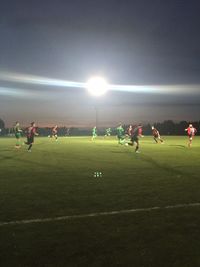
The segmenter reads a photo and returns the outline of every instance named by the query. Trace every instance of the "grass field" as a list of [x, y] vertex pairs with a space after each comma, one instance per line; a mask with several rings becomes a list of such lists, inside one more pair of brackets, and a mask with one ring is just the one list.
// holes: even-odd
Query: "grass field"
[[[132, 147], [118, 145], [116, 139], [97, 139], [94, 143], [87, 137], [79, 138], [72, 137], [68, 138], [60, 138], [57, 143], [49, 138], [37, 138], [31, 154], [27, 152], [24, 146], [19, 150], [14, 149], [15, 138], [0, 138], [0, 266], [39, 267], [88, 266], [163, 267], [187, 267], [200, 266], [200, 206], [191, 206], [168, 208], [164, 207], [182, 204], [200, 203], [200, 138], [196, 137], [190, 150], [187, 146], [187, 137], [165, 137], [165, 145], [154, 144], [151, 137], [144, 137], [141, 141], [141, 153], [136, 155]], [[145, 208], [134, 212], [112, 214], [108, 212]], [[59, 221], [52, 220], [61, 216], [70, 216]], [[103, 177], [94, 177], [94, 172], [101, 172]], [[38, 223], [24, 220], [42, 219]], [[7, 225], [3, 222], [22, 221]], [[87, 215], [82, 217], [73, 217], [73, 215]], [[46, 218], [53, 218], [48, 221], [41, 221]], [[150, 211], [151, 207], [161, 207]], [[107, 211], [109, 214], [100, 214]]]

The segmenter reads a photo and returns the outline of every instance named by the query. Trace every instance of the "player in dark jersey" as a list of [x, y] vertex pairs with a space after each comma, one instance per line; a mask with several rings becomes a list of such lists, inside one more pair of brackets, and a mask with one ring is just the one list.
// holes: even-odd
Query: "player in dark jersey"
[[152, 134], [154, 139], [156, 143], [158, 143], [158, 139], [163, 145], [164, 142], [160, 135], [159, 131], [153, 126], [152, 127]]
[[143, 137], [142, 132], [142, 126], [140, 123], [139, 125], [132, 129], [131, 134], [131, 142], [130, 142], [127, 144], [133, 146], [134, 144], [135, 142], [136, 144], [135, 152], [138, 153], [139, 153], [139, 138], [142, 137]]
[[57, 136], [58, 131], [58, 127], [56, 124], [52, 129], [52, 137], [55, 138], [56, 141], [58, 141], [58, 134]]
[[27, 133], [27, 142], [24, 143], [27, 145], [28, 145], [28, 152], [31, 152], [31, 149], [34, 142], [34, 136], [38, 136], [39, 135], [36, 131], [36, 127], [35, 122], [32, 122], [30, 126], [29, 128], [28, 126]]
[[192, 142], [193, 138], [195, 135], [197, 131], [196, 128], [195, 129], [191, 123], [188, 128], [185, 129], [185, 131], [187, 131], [188, 136], [189, 140], [188, 147], [191, 147]]
[[20, 140], [22, 132], [22, 130], [21, 130], [19, 122], [16, 122], [15, 126], [14, 127], [14, 131], [16, 139], [16, 143], [15, 148], [19, 149], [21, 146]]
[[133, 126], [131, 125], [129, 125], [128, 129], [127, 127], [126, 135], [131, 138], [133, 129]]
[[130, 144], [132, 135], [133, 127], [132, 125], [129, 125], [125, 132], [125, 135], [124, 144], [128, 146], [128, 144], [129, 142]]

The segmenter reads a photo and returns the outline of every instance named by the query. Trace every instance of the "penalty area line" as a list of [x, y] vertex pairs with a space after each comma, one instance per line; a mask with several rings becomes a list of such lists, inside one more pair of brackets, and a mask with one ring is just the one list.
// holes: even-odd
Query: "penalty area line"
[[160, 207], [139, 208], [132, 209], [120, 210], [104, 212], [100, 212], [85, 214], [75, 215], [71, 215], [55, 217], [43, 218], [39, 218], [23, 220], [10, 221], [4, 222], [0, 222], [0, 227], [10, 225], [20, 225], [38, 223], [50, 222], [63, 221], [85, 218], [95, 217], [106, 216], [124, 214], [136, 213], [141, 212], [147, 212], [157, 210], [177, 209], [179, 208], [198, 207], [200, 207], [200, 203], [190, 203], [186, 204], [182, 204], [172, 205]]

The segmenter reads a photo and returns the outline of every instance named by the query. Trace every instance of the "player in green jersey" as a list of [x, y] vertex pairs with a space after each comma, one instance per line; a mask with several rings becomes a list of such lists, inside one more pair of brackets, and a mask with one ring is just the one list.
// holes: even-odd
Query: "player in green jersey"
[[97, 130], [96, 125], [92, 130], [92, 140], [94, 140], [97, 136]]
[[111, 136], [111, 131], [112, 133], [111, 128], [107, 128], [105, 131], [105, 136], [103, 137]]
[[124, 144], [124, 129], [121, 124], [116, 128], [117, 133], [118, 143], [119, 144]]
[[22, 130], [21, 130], [19, 122], [16, 122], [15, 126], [14, 127], [14, 131], [16, 139], [16, 143], [15, 148], [19, 149], [21, 147], [21, 143], [20, 139], [21, 139]]

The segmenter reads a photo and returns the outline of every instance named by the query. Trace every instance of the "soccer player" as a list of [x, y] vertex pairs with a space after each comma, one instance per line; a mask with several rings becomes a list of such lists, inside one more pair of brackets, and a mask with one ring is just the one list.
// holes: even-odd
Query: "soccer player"
[[124, 129], [120, 123], [119, 126], [116, 128], [117, 132], [118, 144], [124, 144]]
[[97, 136], [97, 130], [96, 125], [92, 130], [92, 142]]
[[132, 134], [133, 126], [131, 125], [129, 125], [125, 132], [124, 144], [128, 146], [129, 141], [130, 142]]
[[143, 137], [142, 132], [142, 125], [140, 124], [137, 126], [133, 129], [132, 128], [131, 138], [131, 142], [129, 143], [128, 144], [132, 146], [134, 145], [135, 142], [136, 144], [135, 152], [137, 153], [141, 153], [139, 151], [139, 138], [142, 137]]
[[21, 147], [21, 143], [20, 138], [21, 138], [22, 130], [21, 130], [19, 122], [17, 121], [14, 127], [14, 131], [16, 139], [16, 143], [15, 148], [19, 149]]
[[162, 145], [164, 142], [160, 135], [159, 131], [153, 126], [152, 127], [152, 134], [154, 139], [157, 144], [159, 139], [159, 141], [160, 141]]
[[111, 132], [111, 128], [107, 128], [105, 131], [105, 137], [108, 136], [110, 136], [112, 131]]
[[131, 139], [132, 133], [133, 127], [134, 126], [130, 125], [129, 126], [127, 129], [127, 134]]
[[187, 132], [189, 140], [188, 147], [191, 147], [193, 138], [195, 135], [197, 131], [196, 128], [194, 128], [192, 124], [189, 124], [189, 127], [184, 130]]
[[58, 141], [58, 134], [57, 136], [58, 131], [58, 127], [56, 124], [52, 129], [52, 137], [55, 138], [56, 141]]
[[28, 127], [27, 134], [27, 142], [24, 143], [27, 145], [28, 145], [28, 152], [31, 152], [31, 149], [34, 142], [34, 137], [39, 135], [36, 131], [36, 126], [35, 122], [32, 122], [30, 126]]
[[66, 136], [70, 136], [70, 128], [67, 128], [66, 132]]

